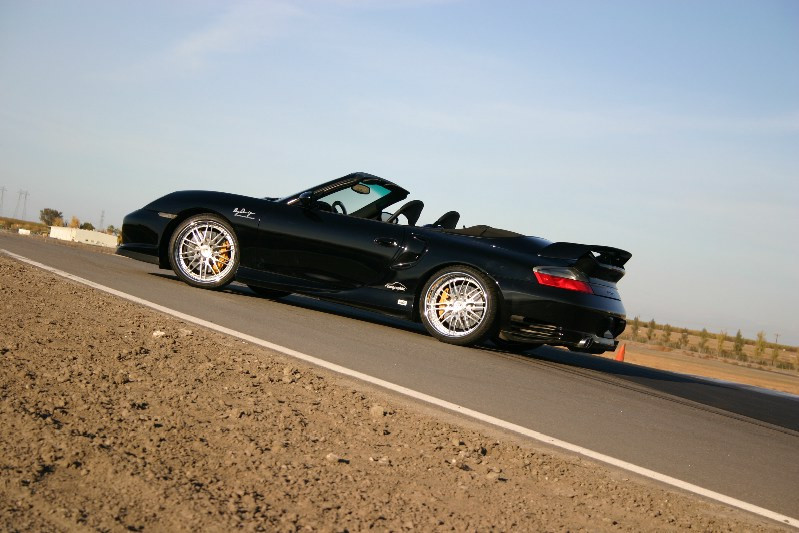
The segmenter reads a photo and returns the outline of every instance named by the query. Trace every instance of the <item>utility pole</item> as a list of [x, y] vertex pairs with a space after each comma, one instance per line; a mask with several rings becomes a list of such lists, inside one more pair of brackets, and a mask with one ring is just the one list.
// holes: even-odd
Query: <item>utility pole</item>
[[0, 216], [2, 216], [2, 210], [3, 206], [4, 194], [5, 193], [7, 189], [4, 187], [0, 187]]
[[20, 190], [18, 192], [18, 198], [15, 209], [14, 214], [14, 219], [20, 219], [18, 218], [20, 204], [22, 201], [23, 205], [22, 216], [21, 220], [25, 220], [26, 214], [27, 200], [29, 193], [28, 191]]
[[24, 199], [22, 216], [22, 220], [26, 220], [27, 198], [28, 199], [29, 192], [28, 191], [24, 191]]
[[99, 226], [97, 229], [97, 231], [105, 232], [104, 221], [104, 210], [102, 210], [101, 213], [100, 221]]
[[22, 198], [25, 191], [19, 189], [18, 193], [18, 197], [15, 208], [13, 218], [15, 219], [19, 219], [18, 214], [19, 216], [19, 209]]

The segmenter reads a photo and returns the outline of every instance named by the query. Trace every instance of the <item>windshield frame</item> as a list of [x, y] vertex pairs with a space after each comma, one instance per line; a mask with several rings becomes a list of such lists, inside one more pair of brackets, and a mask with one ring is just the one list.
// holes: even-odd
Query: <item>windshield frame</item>
[[363, 172], [357, 172], [319, 185], [311, 189], [307, 189], [298, 193], [277, 200], [277, 202], [289, 205], [299, 204], [303, 195], [310, 194], [312, 200], [320, 200], [330, 195], [358, 184], [368, 185], [379, 185], [390, 192], [365, 206], [347, 215], [362, 218], [379, 218], [380, 214], [388, 207], [397, 203], [408, 197], [410, 193], [403, 188], [385, 179]]

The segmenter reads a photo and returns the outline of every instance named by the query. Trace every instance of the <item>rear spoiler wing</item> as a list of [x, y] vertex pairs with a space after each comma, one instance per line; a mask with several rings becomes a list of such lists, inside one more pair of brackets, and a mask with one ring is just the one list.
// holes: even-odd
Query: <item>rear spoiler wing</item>
[[625, 275], [624, 265], [632, 257], [631, 253], [621, 249], [597, 245], [590, 245], [562, 242], [556, 242], [545, 247], [537, 254], [541, 257], [570, 260], [575, 260], [575, 267], [589, 276], [615, 282], [621, 279]]

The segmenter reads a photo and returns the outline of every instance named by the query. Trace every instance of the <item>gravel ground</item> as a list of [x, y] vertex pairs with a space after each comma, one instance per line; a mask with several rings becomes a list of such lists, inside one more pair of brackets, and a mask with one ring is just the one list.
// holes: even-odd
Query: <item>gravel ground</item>
[[339, 531], [474, 531], [478, 530], [531, 531], [780, 531], [779, 525], [730, 508], [665, 488], [608, 467], [445, 414], [293, 360], [282, 355], [174, 319], [0, 256], [0, 529], [7, 531], [293, 531], [304, 530]]

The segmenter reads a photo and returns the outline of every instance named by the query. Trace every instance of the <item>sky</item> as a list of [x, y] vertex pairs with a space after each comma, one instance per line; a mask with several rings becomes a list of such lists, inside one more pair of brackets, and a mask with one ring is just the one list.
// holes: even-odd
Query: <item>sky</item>
[[[619, 286], [629, 317], [754, 337], [761, 330], [772, 340], [799, 345], [799, 26], [799, 2], [792, 0], [598, 0], [526, 1], [388, 0], [172, 1], [0, 0], [0, 186], [5, 190], [0, 216], [23, 215], [35, 221], [41, 208], [53, 208], [84, 221], [120, 226], [124, 215], [171, 191], [189, 189], [220, 190], [259, 197], [287, 195], [354, 171], [368, 171], [401, 184], [426, 205], [420, 223], [431, 222], [450, 209], [460, 210], [462, 225], [487, 224], [553, 240], [616, 246], [634, 254]], [[26, 204], [19, 202], [21, 189], [29, 192]]]

